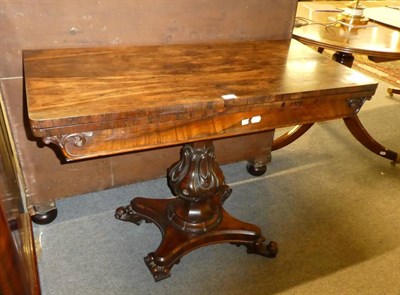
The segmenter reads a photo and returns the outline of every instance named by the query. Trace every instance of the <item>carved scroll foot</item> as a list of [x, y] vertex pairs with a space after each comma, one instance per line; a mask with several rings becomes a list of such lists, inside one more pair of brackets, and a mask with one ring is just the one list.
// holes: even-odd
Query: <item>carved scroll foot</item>
[[167, 278], [171, 276], [170, 271], [170, 267], [157, 265], [154, 261], [154, 255], [156, 255], [152, 252], [147, 255], [144, 259], [146, 265], [152, 274], [156, 282]]
[[121, 207], [117, 208], [115, 214], [115, 218], [119, 220], [124, 221], [135, 223], [135, 224], [140, 225], [143, 220], [147, 222], [151, 222], [143, 216], [134, 212], [131, 205], [127, 205], [129, 206]]
[[277, 256], [278, 250], [278, 246], [276, 242], [275, 241], [271, 241], [267, 244], [265, 244], [265, 238], [260, 236], [259, 240], [255, 241], [253, 244], [247, 245], [247, 253], [252, 254], [257, 254], [261, 255], [265, 257], [273, 258]]

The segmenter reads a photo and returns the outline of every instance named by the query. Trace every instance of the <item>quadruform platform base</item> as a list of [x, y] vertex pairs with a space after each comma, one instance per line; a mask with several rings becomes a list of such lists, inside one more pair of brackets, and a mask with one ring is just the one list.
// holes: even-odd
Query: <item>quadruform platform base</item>
[[155, 252], [150, 253], [143, 259], [153, 276], [156, 282], [168, 278], [172, 267], [180, 262], [181, 257], [190, 252], [198, 248], [212, 244], [223, 243], [230, 243], [239, 246], [243, 245], [247, 247], [247, 253], [252, 253], [272, 258], [276, 256], [278, 251], [277, 243], [274, 242], [264, 243], [265, 239], [261, 234], [260, 230], [257, 226], [243, 222], [231, 216], [220, 205], [221, 218], [220, 222], [213, 229], [202, 232], [191, 233], [177, 228], [171, 223], [170, 211], [177, 198], [159, 199], [149, 199], [138, 197], [131, 201], [131, 204], [125, 207], [121, 207], [116, 210], [116, 218], [125, 221], [133, 222], [138, 225], [143, 221], [155, 223], [162, 232], [163, 238], [161, 243]]
[[154, 277], [156, 282], [169, 277], [171, 268], [180, 261], [182, 256], [200, 247], [220, 243], [230, 243], [238, 246], [243, 245], [247, 247], [247, 252], [262, 255], [266, 257], [275, 257], [278, 250], [276, 242], [271, 242], [267, 245], [264, 244], [265, 238], [261, 235], [261, 231], [257, 226], [243, 222], [231, 216], [221, 206], [230, 195], [232, 190], [226, 185], [223, 174], [215, 159], [215, 153], [212, 141], [206, 141], [187, 144], [182, 148], [180, 160], [168, 169], [168, 184], [175, 197], [164, 199], [148, 199], [140, 197], [134, 198], [128, 206], [117, 208], [115, 215], [117, 219], [132, 222], [139, 225], [143, 221], [155, 223], [161, 231], [163, 238], [157, 250], [148, 254], [144, 259], [147, 266]]

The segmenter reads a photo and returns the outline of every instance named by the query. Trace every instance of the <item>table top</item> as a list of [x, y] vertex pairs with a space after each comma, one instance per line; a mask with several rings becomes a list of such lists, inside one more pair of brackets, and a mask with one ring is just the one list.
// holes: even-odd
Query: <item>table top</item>
[[[341, 12], [318, 11], [318, 5], [328, 5], [338, 8], [345, 8], [347, 2], [335, 1], [324, 2], [312, 2], [312, 5], [308, 2], [299, 2], [296, 16], [312, 20], [313, 24], [306, 25], [299, 27], [295, 27], [293, 31], [293, 37], [303, 43], [342, 52], [364, 54], [370, 56], [391, 59], [400, 59], [400, 34], [398, 29], [381, 24], [370, 20], [367, 27], [359, 28], [342, 26], [326, 26]], [[361, 3], [367, 7], [376, 7], [395, 4], [399, 5], [397, 1], [364, 1]]]
[[[38, 137], [56, 139], [60, 146], [65, 145], [67, 136], [82, 131], [91, 138], [84, 138], [85, 150], [82, 156], [81, 137], [74, 137], [77, 141], [71, 147], [78, 158], [163, 146], [198, 140], [223, 137], [271, 129], [292, 124], [318, 121], [346, 116], [356, 113], [359, 109], [350, 109], [345, 100], [361, 97], [370, 97], [374, 94], [377, 84], [370, 78], [336, 63], [294, 40], [278, 41], [261, 41], [214, 44], [63, 49], [24, 51], [24, 68], [28, 114], [33, 134]], [[260, 124], [247, 124], [246, 119], [253, 120]], [[89, 141], [95, 141], [91, 149]]]

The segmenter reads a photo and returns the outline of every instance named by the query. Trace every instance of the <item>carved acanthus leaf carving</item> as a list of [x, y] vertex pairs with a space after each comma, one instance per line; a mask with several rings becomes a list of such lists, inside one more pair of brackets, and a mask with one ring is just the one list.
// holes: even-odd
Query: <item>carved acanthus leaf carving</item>
[[224, 178], [221, 170], [215, 160], [215, 154], [213, 144], [197, 147], [187, 144], [181, 149], [181, 159], [174, 166], [170, 168], [168, 174], [169, 180], [169, 184], [174, 194], [184, 199], [195, 200], [211, 197], [220, 191], [225, 185]]

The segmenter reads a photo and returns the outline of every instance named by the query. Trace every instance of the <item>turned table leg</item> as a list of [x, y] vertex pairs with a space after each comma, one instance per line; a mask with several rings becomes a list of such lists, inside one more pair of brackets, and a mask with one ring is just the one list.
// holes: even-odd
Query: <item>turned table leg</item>
[[258, 254], [268, 257], [275, 257], [278, 251], [276, 242], [264, 243], [265, 239], [262, 235], [260, 229], [255, 225], [243, 222], [233, 217], [224, 210], [222, 206], [231, 193], [231, 189], [226, 185], [222, 171], [215, 160], [214, 147], [211, 141], [205, 141], [185, 145], [181, 150], [181, 159], [168, 170], [168, 184], [175, 197], [163, 199], [149, 199], [138, 197], [133, 199], [129, 206], [117, 208], [115, 215], [117, 219], [128, 221], [138, 224], [142, 221], [155, 223], [162, 233], [163, 237], [159, 247], [144, 258], [145, 262], [156, 281], [169, 277], [171, 268], [180, 261], [182, 256], [200, 247], [218, 243], [230, 243], [236, 245], [243, 245], [247, 247], [247, 252]]

